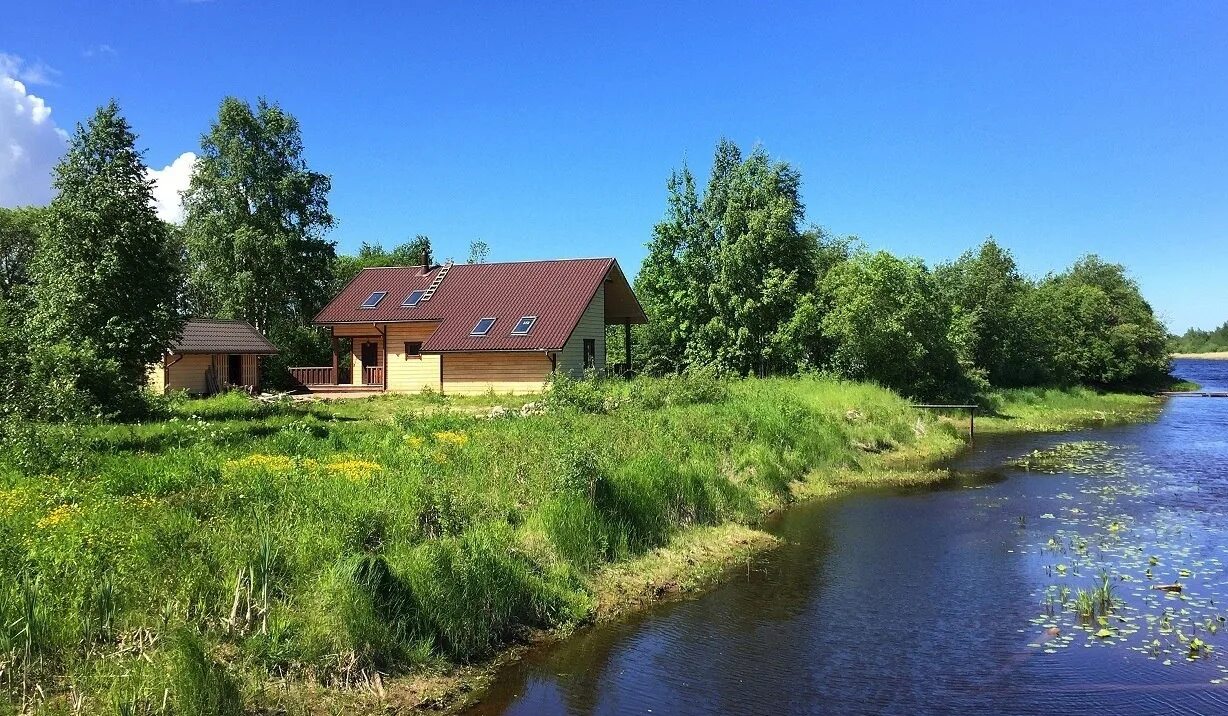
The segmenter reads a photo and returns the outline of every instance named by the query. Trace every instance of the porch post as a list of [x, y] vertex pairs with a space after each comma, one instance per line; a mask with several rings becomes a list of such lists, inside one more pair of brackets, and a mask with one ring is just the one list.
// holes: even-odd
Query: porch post
[[332, 385], [339, 385], [339, 368], [338, 345], [338, 338], [333, 334], [331, 338], [332, 360]]
[[631, 326], [630, 319], [624, 319], [624, 340], [625, 362], [625, 374], [629, 376], [632, 371]]

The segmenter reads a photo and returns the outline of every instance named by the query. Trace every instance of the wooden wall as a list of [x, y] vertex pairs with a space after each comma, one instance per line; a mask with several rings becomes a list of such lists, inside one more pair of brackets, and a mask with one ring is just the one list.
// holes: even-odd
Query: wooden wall
[[599, 371], [603, 371], [606, 363], [605, 316], [605, 283], [598, 289], [570, 338], [563, 348], [558, 361], [558, 369], [580, 378], [584, 371], [583, 350], [583, 339], [595, 339], [595, 368]]
[[[212, 366], [216, 368], [218, 380], [222, 386], [230, 383], [228, 354], [189, 354], [180, 356], [172, 356], [164, 362], [152, 367], [149, 374], [149, 387], [158, 392], [165, 392], [173, 390], [185, 390], [192, 394], [201, 395], [207, 392], [205, 373]], [[242, 358], [243, 373], [241, 377], [243, 385], [258, 386], [259, 356], [244, 354]]]
[[436, 354], [416, 356], [406, 356], [405, 351], [405, 343], [410, 341], [423, 342], [433, 333], [437, 326], [437, 322], [391, 324], [387, 325], [388, 335], [387, 341], [388, 360], [386, 369], [388, 373], [388, 391], [393, 392], [418, 393], [426, 386], [437, 392], [441, 391], [440, 355]]
[[[367, 342], [374, 342], [377, 346], [378, 365], [386, 365], [383, 350], [384, 337], [379, 331], [387, 329], [387, 324], [382, 324], [378, 327], [374, 324], [345, 324], [333, 326], [333, 335], [339, 338], [352, 338], [352, 348], [348, 359], [351, 364], [352, 383], [356, 385], [362, 383], [363, 375], [361, 359], [362, 343]], [[341, 355], [340, 360], [345, 361], [345, 357]]]
[[497, 393], [533, 393], [540, 392], [551, 371], [551, 362], [545, 352], [483, 352], [479, 353], [448, 353], [442, 355], [443, 393], [451, 395], [473, 395], [493, 391]]
[[353, 384], [361, 384], [363, 380], [363, 368], [361, 358], [362, 344], [369, 342], [376, 344], [377, 365], [381, 366], [385, 365], [385, 360], [383, 342], [383, 336], [373, 336], [355, 337], [353, 340], [352, 352], [350, 357], [351, 363], [351, 374]]

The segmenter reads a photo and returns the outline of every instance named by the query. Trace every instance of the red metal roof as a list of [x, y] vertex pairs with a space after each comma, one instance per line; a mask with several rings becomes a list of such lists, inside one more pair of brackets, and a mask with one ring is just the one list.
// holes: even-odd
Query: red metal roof
[[[364, 269], [313, 319], [316, 324], [440, 321], [439, 326], [422, 347], [423, 352], [561, 350], [608, 274], [630, 293], [625, 279], [613, 258], [596, 258], [521, 262], [453, 265], [432, 297], [409, 309], [401, 306], [411, 291], [428, 289], [441, 267], [431, 267], [426, 273], [421, 266]], [[524, 316], [538, 317], [529, 335], [511, 336], [512, 327]], [[469, 336], [479, 319], [486, 317], [497, 319], [486, 336]], [[359, 307], [377, 290], [388, 293], [375, 308], [366, 309]], [[645, 321], [637, 302], [627, 319], [637, 324]]]

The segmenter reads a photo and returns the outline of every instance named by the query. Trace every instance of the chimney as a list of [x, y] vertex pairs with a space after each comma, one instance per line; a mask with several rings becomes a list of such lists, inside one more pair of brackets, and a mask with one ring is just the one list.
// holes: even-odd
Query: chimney
[[429, 247], [423, 247], [422, 252], [422, 264], [424, 273], [429, 272], [431, 265], [431, 260]]

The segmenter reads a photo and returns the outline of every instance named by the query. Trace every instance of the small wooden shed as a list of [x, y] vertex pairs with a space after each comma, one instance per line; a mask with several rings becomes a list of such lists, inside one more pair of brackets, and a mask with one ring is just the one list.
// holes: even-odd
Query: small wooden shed
[[277, 354], [277, 350], [263, 335], [247, 322], [240, 320], [193, 318], [187, 322], [180, 338], [169, 346], [163, 360], [150, 368], [149, 379], [150, 389], [162, 393], [173, 390], [184, 390], [195, 395], [207, 395], [234, 387], [244, 387], [259, 391], [260, 383], [259, 357]]

